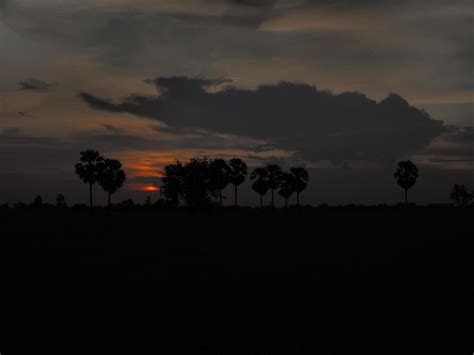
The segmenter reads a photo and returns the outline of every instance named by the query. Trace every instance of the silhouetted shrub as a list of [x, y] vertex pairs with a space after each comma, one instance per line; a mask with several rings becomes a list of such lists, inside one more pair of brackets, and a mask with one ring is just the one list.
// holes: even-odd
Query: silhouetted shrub
[[56, 199], [56, 207], [60, 208], [64, 208], [67, 207], [67, 206], [64, 195], [59, 193]]
[[465, 185], [461, 185], [455, 184], [451, 192], [449, 197], [453, 202], [455, 206], [460, 207], [466, 207], [472, 201], [474, 197], [473, 195], [468, 189]]
[[32, 204], [32, 206], [37, 207], [42, 207], [43, 205], [43, 200], [41, 196], [39, 195], [37, 195], [34, 200]]
[[26, 204], [22, 202], [19, 201], [15, 203], [14, 206], [15, 209], [24, 209], [26, 208]]

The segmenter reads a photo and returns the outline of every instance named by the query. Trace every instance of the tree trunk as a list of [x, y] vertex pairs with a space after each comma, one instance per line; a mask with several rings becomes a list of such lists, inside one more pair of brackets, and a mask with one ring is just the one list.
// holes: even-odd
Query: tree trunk
[[263, 197], [264, 196], [260, 195], [260, 208], [263, 208]]
[[289, 207], [288, 206], [288, 198], [285, 198], [285, 208]]
[[299, 192], [296, 193], [297, 199], [297, 206], [300, 206], [299, 193]]
[[220, 207], [223, 207], [223, 203], [222, 190], [219, 190]]
[[108, 195], [108, 207], [110, 210], [111, 204], [111, 194], [109, 190]]
[[92, 189], [92, 184], [89, 184], [90, 189], [89, 190], [89, 195], [90, 205], [89, 203], [90, 207], [91, 212], [93, 208], [93, 204]]
[[405, 189], [405, 205], [408, 205], [408, 189]]
[[271, 206], [273, 209], [274, 205], [274, 191], [272, 188], [271, 193]]
[[234, 207], [238, 206], [237, 205], [237, 185], [234, 185]]

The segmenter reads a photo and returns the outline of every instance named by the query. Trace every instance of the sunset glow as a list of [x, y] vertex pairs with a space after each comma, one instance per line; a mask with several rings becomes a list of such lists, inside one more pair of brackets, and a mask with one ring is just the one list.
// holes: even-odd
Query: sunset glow
[[127, 185], [128, 189], [137, 191], [152, 192], [156, 192], [160, 191], [160, 188], [159, 187], [152, 184], [140, 183], [132, 183]]

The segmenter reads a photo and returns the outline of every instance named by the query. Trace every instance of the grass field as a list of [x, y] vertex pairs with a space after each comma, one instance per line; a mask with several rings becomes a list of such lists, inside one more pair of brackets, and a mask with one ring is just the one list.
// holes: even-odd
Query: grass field
[[1, 278], [0, 352], [4, 355], [28, 354], [329, 354], [470, 354], [474, 349], [474, 240], [472, 210], [462, 213], [429, 209], [395, 210], [390, 211], [374, 209], [262, 213], [254, 210], [194, 215], [159, 212], [98, 214], [91, 216], [81, 213], [5, 213], [2, 217], [2, 231], [0, 240]]

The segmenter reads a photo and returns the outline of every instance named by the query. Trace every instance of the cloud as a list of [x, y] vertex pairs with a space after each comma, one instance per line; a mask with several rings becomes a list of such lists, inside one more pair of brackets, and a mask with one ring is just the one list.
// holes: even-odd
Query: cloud
[[437, 139], [433, 141], [431, 145], [421, 153], [435, 157], [431, 160], [435, 159], [439, 161], [465, 161], [474, 163], [474, 127], [451, 127], [449, 131]]
[[18, 89], [24, 91], [47, 91], [57, 86], [57, 84], [55, 83], [48, 83], [42, 80], [33, 78], [30, 78], [25, 80], [18, 83]]
[[[50, 51], [58, 51], [55, 57], [69, 55], [90, 56], [106, 68], [121, 69], [128, 74], [147, 76], [159, 69], [163, 77], [177, 74], [236, 77], [242, 85], [253, 86], [257, 82], [274, 82], [298, 79], [339, 90], [359, 90], [379, 99], [380, 92], [399, 92], [414, 102], [435, 103], [453, 96], [467, 98], [472, 87], [472, 37], [471, 24], [472, 2], [457, 0], [449, 3], [441, 0], [381, 1], [320, 0], [316, 1], [278, 0], [268, 13], [266, 7], [273, 2], [252, 1], [246, 5], [236, 0], [184, 0], [180, 1], [152, 0], [68, 0], [68, 6], [58, 6], [58, 0], [44, 0], [40, 2], [19, 0], [4, 15], [1, 20], [24, 39], [32, 39], [35, 46], [46, 43], [53, 48], [41, 48], [42, 61]], [[30, 58], [33, 54], [23, 53], [30, 44], [22, 43], [22, 50], [14, 57]], [[16, 37], [5, 49], [6, 55], [19, 44]], [[36, 61], [22, 66], [38, 65]], [[31, 53], [37, 52], [38, 48], [32, 48]], [[0, 65], [7, 60], [0, 58]]]
[[276, 147], [297, 151], [306, 159], [315, 161], [322, 160], [380, 160], [395, 159], [400, 156], [417, 150], [429, 145], [431, 141], [445, 131], [444, 123], [432, 119], [423, 111], [411, 106], [400, 96], [392, 94], [380, 102], [373, 101], [361, 93], [351, 92], [336, 94], [305, 84], [284, 82], [274, 85], [262, 85], [253, 90], [227, 87], [217, 91], [210, 91], [209, 86], [229, 82], [224, 80], [189, 79], [182, 77], [170, 77], [146, 81], [154, 84], [160, 94], [155, 96], [134, 95], [123, 98], [120, 102], [115, 102], [86, 93], [81, 94], [82, 99], [92, 108], [113, 112], [125, 112], [158, 120], [170, 126], [180, 128], [196, 128], [245, 137], [270, 140]]

